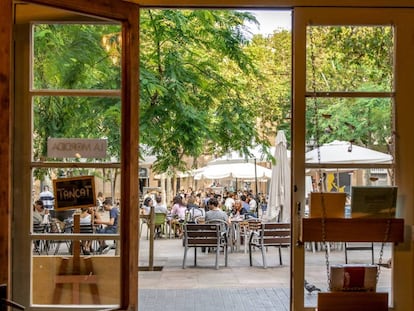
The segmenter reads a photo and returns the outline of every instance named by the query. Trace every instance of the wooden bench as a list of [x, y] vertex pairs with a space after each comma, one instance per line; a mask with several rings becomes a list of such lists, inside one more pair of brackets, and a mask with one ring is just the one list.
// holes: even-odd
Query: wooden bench
[[218, 269], [219, 265], [218, 259], [221, 248], [223, 248], [225, 259], [225, 265], [227, 268], [227, 246], [226, 239], [222, 239], [222, 232], [220, 224], [184, 224], [184, 247], [183, 270], [186, 266], [187, 253], [190, 247], [194, 248], [194, 266], [197, 266], [197, 248], [201, 247], [205, 248], [214, 247], [216, 252], [215, 268]]
[[282, 266], [282, 261], [281, 248], [283, 247], [290, 246], [291, 240], [291, 228], [290, 223], [262, 223], [258, 231], [253, 231], [250, 236], [249, 243], [249, 252], [250, 266], [253, 266], [252, 259], [252, 248], [255, 247], [260, 249], [262, 254], [263, 264], [264, 268], [267, 268], [266, 258], [265, 254], [267, 247], [273, 246], [274, 247], [278, 247], [279, 251], [279, 262]]

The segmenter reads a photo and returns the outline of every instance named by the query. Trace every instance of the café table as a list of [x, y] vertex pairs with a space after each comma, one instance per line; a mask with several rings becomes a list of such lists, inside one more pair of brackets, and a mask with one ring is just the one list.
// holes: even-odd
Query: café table
[[[229, 233], [231, 250], [240, 251], [241, 249], [242, 239], [242, 235], [244, 240], [243, 242], [246, 245], [247, 233], [248, 227], [248, 223], [246, 219], [242, 216], [234, 217], [230, 218], [231, 222], [230, 231]], [[246, 253], [246, 246], [245, 246], [244, 250]]]

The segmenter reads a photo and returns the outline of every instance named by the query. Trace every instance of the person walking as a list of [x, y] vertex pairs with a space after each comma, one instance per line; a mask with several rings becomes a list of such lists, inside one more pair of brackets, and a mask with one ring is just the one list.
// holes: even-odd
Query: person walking
[[43, 202], [44, 208], [48, 209], [49, 210], [53, 210], [54, 208], [54, 197], [53, 193], [49, 190], [49, 186], [45, 185], [42, 192], [40, 192], [39, 197], [39, 199]]

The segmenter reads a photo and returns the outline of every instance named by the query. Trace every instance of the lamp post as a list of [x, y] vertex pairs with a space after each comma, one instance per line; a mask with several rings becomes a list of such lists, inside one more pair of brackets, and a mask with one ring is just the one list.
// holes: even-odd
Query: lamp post
[[256, 199], [258, 195], [258, 187], [257, 170], [257, 163], [256, 158], [254, 158], [254, 162], [255, 176], [255, 192], [256, 208], [256, 214], [259, 219], [259, 209], [258, 204]]
[[254, 162], [255, 176], [255, 193], [256, 197], [258, 193], [258, 187], [257, 172], [257, 167], [256, 158], [254, 158]]

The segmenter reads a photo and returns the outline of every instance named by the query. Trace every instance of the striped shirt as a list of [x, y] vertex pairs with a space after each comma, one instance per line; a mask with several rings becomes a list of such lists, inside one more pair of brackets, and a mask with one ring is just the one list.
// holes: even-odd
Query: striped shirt
[[43, 204], [46, 209], [53, 209], [54, 207], [54, 196], [52, 192], [48, 191], [44, 191], [39, 194], [39, 198], [42, 202], [43, 200]]

